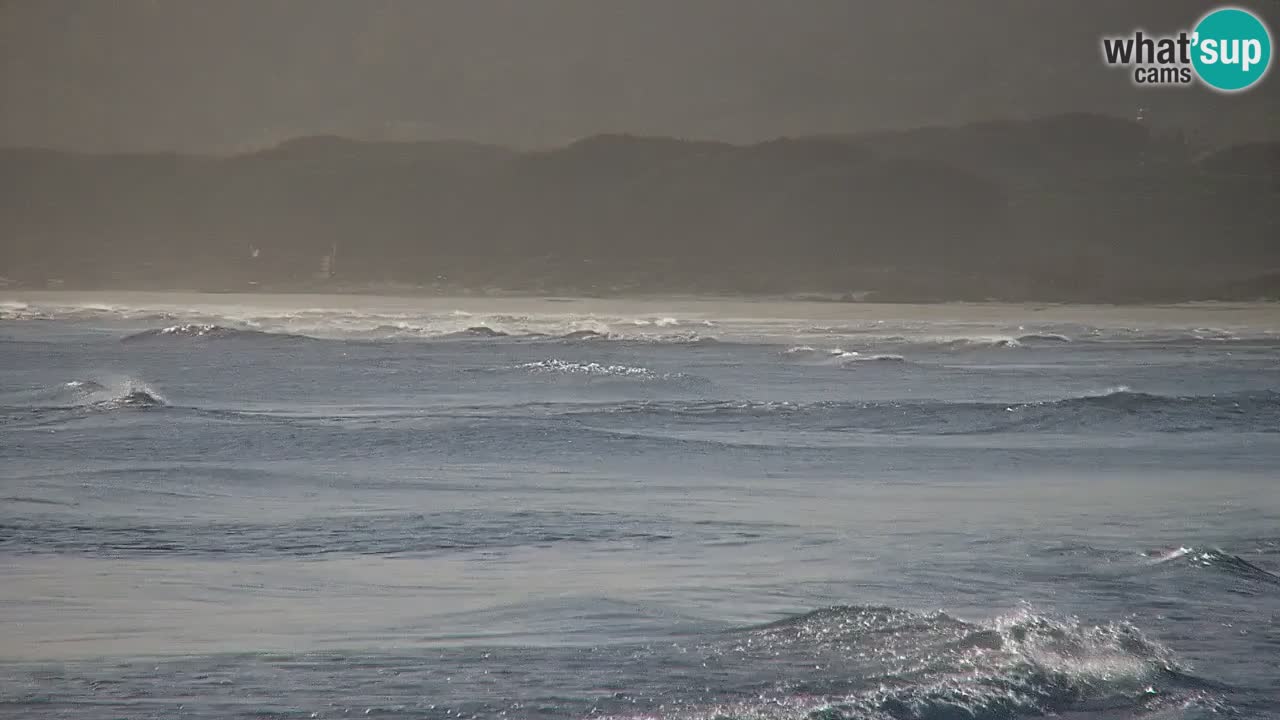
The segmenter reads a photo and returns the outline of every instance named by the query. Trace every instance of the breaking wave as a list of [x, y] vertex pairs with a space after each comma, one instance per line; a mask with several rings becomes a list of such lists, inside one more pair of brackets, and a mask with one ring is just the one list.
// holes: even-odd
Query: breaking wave
[[833, 362], [840, 365], [846, 365], [859, 362], [906, 362], [906, 358], [902, 354], [890, 353], [878, 353], [854, 351], [849, 351], [839, 348], [827, 350], [818, 350], [811, 346], [805, 345], [801, 346], [794, 346], [782, 351], [782, 355], [790, 357], [814, 358], [824, 362]]
[[1016, 341], [1021, 344], [1040, 343], [1069, 343], [1073, 340], [1066, 335], [1054, 333], [1031, 333], [1022, 335], [1016, 338]]
[[964, 337], [966, 338], [944, 339], [922, 342], [921, 345], [932, 346], [943, 349], [953, 349], [957, 350], [970, 349], [980, 349], [989, 348], [993, 349], [1016, 348], [1023, 347], [1023, 340], [1019, 337]]
[[1061, 344], [1073, 342], [1072, 338], [1064, 334], [1045, 332], [1017, 334], [967, 335], [886, 333], [887, 328], [878, 325], [873, 330], [812, 327], [805, 329], [806, 333], [841, 336], [867, 346], [907, 347], [916, 349], [945, 351], [1019, 348], [1030, 345]]
[[1199, 703], [1213, 708], [1222, 704], [1208, 690], [1212, 685], [1192, 676], [1167, 648], [1146, 636], [1137, 626], [1126, 622], [1090, 625], [1073, 618], [1056, 618], [1027, 609], [977, 624], [942, 613], [921, 613], [888, 607], [843, 606], [823, 609], [732, 635], [719, 652], [718, 665], [728, 661], [780, 663], [800, 654], [813, 670], [804, 678], [784, 683], [778, 692], [747, 701], [723, 703], [691, 713], [690, 717], [812, 718], [826, 720], [933, 720], [959, 718], [982, 720], [1107, 710], [1142, 713]]
[[27, 426], [38, 427], [85, 417], [92, 414], [125, 410], [148, 410], [167, 407], [169, 402], [160, 392], [147, 384], [132, 378], [118, 377], [107, 380], [73, 380], [56, 386], [9, 394], [7, 400], [0, 404], [0, 424], [15, 427]]
[[653, 380], [671, 376], [643, 367], [614, 364], [605, 364], [594, 362], [583, 363], [556, 359], [550, 359], [516, 365], [512, 369], [525, 371], [534, 374], [573, 375], [581, 375], [603, 377], [617, 377]]
[[190, 323], [137, 332], [122, 338], [122, 342], [135, 342], [165, 339], [253, 339], [274, 338], [303, 339], [303, 336], [289, 333], [277, 333], [248, 329], [233, 328], [212, 324], [200, 324]]
[[1100, 343], [1222, 344], [1243, 347], [1255, 342], [1270, 346], [1280, 340], [1280, 334], [1270, 327], [1097, 327], [1064, 322], [1025, 327], [969, 323], [875, 320], [836, 326], [815, 326], [806, 321], [756, 317], [711, 320], [700, 316], [684, 317], [661, 312], [636, 315], [562, 312], [490, 313], [388, 306], [379, 308], [315, 307], [280, 308], [262, 304], [236, 305], [217, 298], [206, 298], [186, 305], [159, 301], [134, 304], [93, 302], [57, 303], [10, 300], [0, 303], [0, 321], [56, 320], [135, 323], [152, 319], [177, 327], [202, 325], [335, 340], [388, 340], [481, 337], [490, 329], [494, 338], [601, 339], [668, 343], [711, 342], [710, 332], [722, 340], [753, 342], [766, 337], [773, 343], [815, 344], [811, 336], [855, 338], [868, 347], [902, 353], [906, 348], [956, 351]]
[[54, 397], [63, 401], [60, 405], [48, 406], [44, 409], [67, 409], [82, 408], [103, 410], [122, 409], [144, 409], [162, 407], [168, 405], [168, 401], [156, 390], [144, 382], [129, 378], [119, 378], [111, 381], [101, 382], [93, 380], [74, 380], [66, 383], [54, 393]]
[[482, 325], [469, 327], [464, 330], [436, 335], [424, 334], [418, 336], [425, 340], [486, 339], [506, 339], [532, 341], [550, 341], [573, 342], [606, 341], [629, 342], [652, 344], [697, 344], [715, 342], [716, 339], [694, 333], [658, 334], [639, 334], [590, 329], [579, 329], [561, 333], [552, 333], [516, 330], [509, 332]]
[[0, 302], [0, 319], [7, 320], [22, 320], [30, 318], [32, 314], [32, 310], [28, 303], [16, 301], [8, 301], [4, 302]]
[[[565, 342], [610, 341], [676, 345], [712, 343], [715, 339], [692, 332], [668, 334], [620, 333], [607, 330], [577, 329], [559, 333], [542, 332], [526, 328], [500, 329], [486, 325], [474, 325], [456, 330], [417, 326], [403, 321], [350, 332], [341, 338], [365, 341], [391, 340], [450, 341], [478, 341], [493, 340]], [[174, 339], [225, 340], [266, 340], [270, 339], [315, 340], [327, 339], [323, 332], [313, 335], [281, 330], [272, 331], [207, 323], [186, 323], [140, 331], [124, 336], [121, 341], [128, 343]]]
[[808, 356], [818, 354], [818, 350], [811, 346], [805, 345], [800, 346], [793, 346], [783, 351], [783, 354], [788, 355], [793, 355]]
[[57, 305], [49, 306], [17, 301], [0, 302], [0, 320], [19, 321], [44, 320], [127, 320], [131, 321], [150, 320], [165, 321], [177, 319], [179, 313], [147, 308], [139, 308], [101, 304], [62, 306]]
[[837, 358], [841, 364], [847, 366], [852, 363], [873, 362], [884, 362], [899, 363], [906, 362], [906, 358], [902, 355], [890, 353], [881, 353], [865, 354], [857, 352], [843, 352]]
[[1185, 547], [1150, 551], [1146, 554], [1153, 566], [1179, 566], [1217, 570], [1234, 577], [1280, 585], [1280, 575], [1253, 564], [1241, 557], [1213, 547]]

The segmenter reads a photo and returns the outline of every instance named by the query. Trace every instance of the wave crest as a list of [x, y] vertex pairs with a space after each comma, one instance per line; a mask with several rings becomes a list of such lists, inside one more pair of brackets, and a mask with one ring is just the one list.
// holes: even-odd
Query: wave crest
[[482, 337], [486, 338], [507, 337], [511, 334], [482, 325], [469, 327], [460, 333], [456, 334], [471, 337]]
[[943, 613], [918, 613], [894, 607], [831, 607], [750, 630], [738, 646], [740, 652], [774, 655], [800, 651], [830, 663], [865, 662], [879, 669], [875, 687], [808, 703], [807, 710], [811, 718], [891, 718], [898, 720], [965, 718], [972, 720], [1048, 715], [1100, 706], [1143, 709], [1175, 696], [1183, 703], [1202, 694], [1170, 651], [1128, 622], [1088, 625], [1075, 619], [1050, 617], [1027, 608], [985, 623], [970, 623]]
[[119, 378], [111, 381], [101, 382], [93, 380], [75, 380], [65, 383], [59, 391], [71, 401], [70, 407], [80, 407], [101, 410], [126, 409], [147, 409], [168, 406], [168, 401], [159, 392], [147, 384], [132, 378]]
[[[1145, 431], [1167, 433], [1196, 432], [1237, 427], [1253, 432], [1280, 425], [1280, 393], [1248, 394], [1228, 396], [1174, 397], [1134, 392], [1124, 387], [1106, 393], [1020, 403], [921, 401], [818, 401], [812, 402], [753, 400], [646, 400], [606, 406], [575, 407], [567, 411], [571, 415], [612, 423], [621, 416], [644, 416], [675, 426], [704, 428], [718, 421], [729, 424], [751, 419], [787, 418], [785, 428], [810, 431], [956, 435], [997, 433]], [[557, 360], [523, 365], [526, 370], [604, 374], [646, 375], [642, 372], [622, 366], [579, 366]]]
[[275, 333], [257, 330], [234, 328], [213, 324], [188, 323], [161, 328], [145, 330], [123, 337], [122, 342], [135, 342], [163, 339], [250, 339], [275, 338], [301, 339], [303, 336], [285, 333]]
[[1151, 551], [1146, 554], [1153, 566], [1179, 566], [1217, 570], [1233, 577], [1280, 585], [1280, 575], [1253, 564], [1241, 557], [1213, 547], [1179, 547], [1179, 548]]
[[1073, 342], [1071, 338], [1065, 335], [1057, 333], [1042, 333], [1031, 333], [1022, 335], [1016, 338], [1016, 341], [1021, 344], [1038, 343], [1068, 343]]
[[858, 352], [843, 352], [836, 357], [840, 364], [847, 367], [854, 363], [864, 363], [868, 362], [879, 363], [903, 363], [907, 361], [903, 355], [890, 353], [863, 354]]
[[993, 348], [997, 349], [1016, 348], [1024, 347], [1021, 339], [1016, 337], [991, 337], [971, 338], [967, 337], [935, 341], [933, 344], [944, 349], [988, 349]]

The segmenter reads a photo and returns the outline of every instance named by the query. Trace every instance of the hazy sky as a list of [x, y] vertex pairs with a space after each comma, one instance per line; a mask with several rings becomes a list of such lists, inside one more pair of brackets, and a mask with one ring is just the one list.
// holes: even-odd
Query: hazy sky
[[[1200, 88], [1134, 89], [1123, 71], [1101, 66], [1100, 35], [1184, 29], [1216, 3], [1167, 0], [524, 0], [0, 0], [0, 144], [106, 149], [227, 150], [259, 146], [293, 136], [318, 133], [401, 138], [468, 138], [519, 145], [551, 144], [603, 131], [751, 140], [781, 135], [910, 126], [1083, 109], [1132, 116], [1143, 106], [1156, 121], [1188, 127], [1219, 138], [1247, 139], [1280, 135], [1280, 81], [1274, 68], [1262, 86], [1240, 96], [1224, 97]], [[1275, 34], [1280, 25], [1280, 3], [1258, 1], [1242, 5], [1263, 12]]]

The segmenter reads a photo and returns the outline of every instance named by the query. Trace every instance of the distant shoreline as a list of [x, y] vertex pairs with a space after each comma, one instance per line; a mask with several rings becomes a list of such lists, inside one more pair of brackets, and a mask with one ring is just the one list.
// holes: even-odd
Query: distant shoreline
[[0, 148], [0, 175], [12, 189], [0, 227], [0, 284], [76, 289], [137, 287], [231, 291], [518, 296], [578, 295], [598, 297], [654, 296], [799, 297], [828, 302], [1041, 302], [1141, 304], [1210, 300], [1280, 299], [1280, 247], [1275, 244], [1278, 143], [1248, 143], [1221, 148], [1202, 147], [1184, 134], [1121, 118], [1072, 113], [1054, 116], [889, 132], [785, 138], [748, 145], [604, 134], [538, 152], [467, 143], [378, 143], [331, 137], [299, 138], [259, 152], [223, 157], [150, 154], [102, 155]]

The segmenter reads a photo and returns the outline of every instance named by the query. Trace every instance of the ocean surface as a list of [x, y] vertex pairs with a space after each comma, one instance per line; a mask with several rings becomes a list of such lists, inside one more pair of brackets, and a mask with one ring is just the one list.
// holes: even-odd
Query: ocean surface
[[18, 718], [761, 718], [973, 720], [1043, 716], [1125, 718], [1280, 718], [1280, 305], [1213, 305], [1130, 308], [988, 305], [901, 306], [761, 301], [428, 298], [7, 292], [0, 300], [0, 716]]

